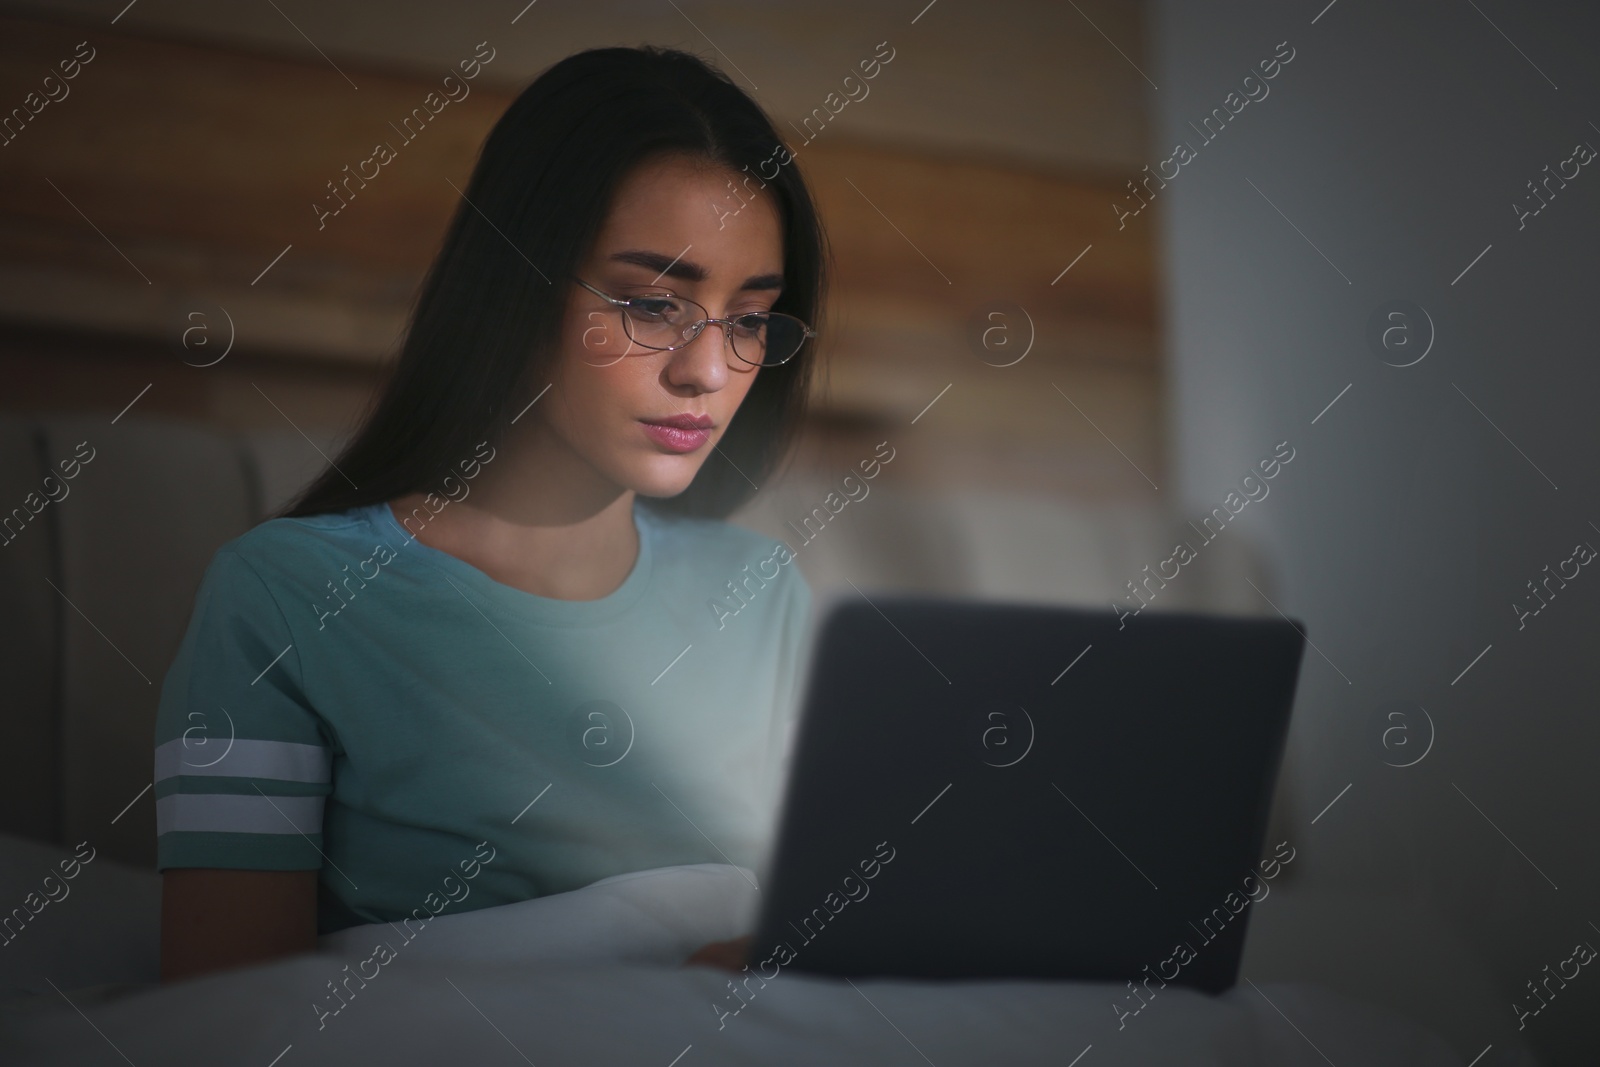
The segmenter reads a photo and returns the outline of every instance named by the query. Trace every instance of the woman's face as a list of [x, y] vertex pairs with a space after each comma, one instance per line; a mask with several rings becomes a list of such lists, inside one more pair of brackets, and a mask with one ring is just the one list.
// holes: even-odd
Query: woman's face
[[[654, 351], [632, 343], [624, 332], [620, 311], [574, 281], [567, 280], [568, 300], [559, 355], [553, 366], [554, 380], [541, 408], [542, 424], [582, 463], [615, 486], [651, 497], [671, 497], [684, 491], [724, 434], [758, 373], [784, 373], [788, 367], [761, 369], [741, 362], [727, 345], [723, 326], [706, 326], [692, 343], [674, 351]], [[728, 185], [744, 175], [699, 159], [671, 156], [643, 164], [621, 183], [609, 215], [577, 277], [620, 300], [648, 291], [670, 291], [699, 303], [715, 319], [770, 310], [782, 289], [783, 251], [779, 218], [770, 193], [742, 187], [743, 207]], [[650, 424], [683, 416], [708, 419], [705, 429], [674, 433]]]

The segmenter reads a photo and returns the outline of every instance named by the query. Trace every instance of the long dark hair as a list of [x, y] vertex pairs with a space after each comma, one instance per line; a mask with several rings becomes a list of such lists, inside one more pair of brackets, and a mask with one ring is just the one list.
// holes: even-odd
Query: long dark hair
[[[648, 46], [586, 49], [552, 65], [520, 93], [490, 132], [436, 257], [421, 285], [399, 356], [353, 437], [326, 469], [276, 516], [306, 516], [383, 502], [408, 493], [443, 491], [485, 440], [494, 445], [544, 385], [557, 351], [570, 286], [564, 282], [590, 252], [618, 183], [638, 164], [658, 155], [687, 153], [724, 165], [755, 189], [764, 181], [775, 197], [781, 220], [785, 287], [772, 309], [795, 315], [819, 329], [830, 256], [815, 205], [794, 162], [777, 163], [782, 142], [764, 111], [723, 73], [684, 51]], [[669, 513], [722, 518], [746, 501], [785, 458], [804, 418], [814, 364], [814, 340], [788, 363], [759, 373], [724, 436], [684, 493], [647, 503]]]

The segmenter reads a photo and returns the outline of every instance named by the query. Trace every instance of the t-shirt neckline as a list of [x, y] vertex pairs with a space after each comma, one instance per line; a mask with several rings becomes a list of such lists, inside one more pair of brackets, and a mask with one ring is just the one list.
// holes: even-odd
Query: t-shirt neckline
[[654, 517], [634, 499], [632, 514], [638, 536], [639, 550], [633, 566], [621, 585], [605, 596], [590, 600], [570, 600], [541, 596], [501, 582], [465, 560], [414, 538], [396, 518], [387, 500], [364, 508], [366, 520], [384, 535], [397, 535], [402, 539], [399, 551], [402, 555], [411, 553], [466, 587], [466, 591], [483, 593], [514, 604], [522, 615], [544, 623], [566, 626], [600, 623], [614, 619], [635, 603], [648, 587], [654, 563]]

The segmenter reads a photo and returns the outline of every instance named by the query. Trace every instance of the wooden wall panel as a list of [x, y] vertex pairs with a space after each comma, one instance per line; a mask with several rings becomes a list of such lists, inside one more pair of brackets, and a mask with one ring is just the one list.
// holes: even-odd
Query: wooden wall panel
[[[238, 425], [252, 423], [248, 374], [270, 365], [286, 410], [319, 427], [347, 424], [400, 338], [410, 298], [431, 257], [486, 133], [512, 96], [483, 77], [465, 100], [448, 105], [405, 145], [393, 128], [440, 80], [341, 60], [359, 91], [325, 63], [45, 20], [0, 16], [0, 109], [13, 107], [86, 38], [95, 51], [62, 101], [47, 106], [0, 150], [0, 292], [1, 402], [12, 407], [102, 406], [159, 380], [142, 405]], [[1111, 204], [1122, 195], [1115, 179], [910, 145], [872, 143], [831, 129], [814, 143], [791, 142], [821, 204], [837, 262], [818, 434], [845, 441], [860, 433], [924, 433], [929, 439], [920, 478], [1002, 478], [1068, 492], [1134, 494], [1161, 480], [1161, 383], [1153, 220], [1118, 232]], [[321, 228], [311, 205], [380, 141], [395, 143], [398, 157]], [[1034, 340], [1026, 360], [1002, 369], [973, 342], [982, 311], [998, 300], [1017, 307], [1006, 328]], [[227, 369], [202, 380], [179, 339], [199, 321], [223, 341], [225, 308], [236, 338]], [[98, 387], [53, 393], [77, 374], [62, 364], [93, 360]], [[282, 418], [263, 402], [261, 425]]]

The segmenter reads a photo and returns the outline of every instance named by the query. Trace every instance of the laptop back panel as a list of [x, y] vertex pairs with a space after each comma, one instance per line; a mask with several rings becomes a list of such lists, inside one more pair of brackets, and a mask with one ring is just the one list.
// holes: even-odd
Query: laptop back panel
[[836, 604], [819, 630], [750, 964], [836, 975], [993, 976], [1163, 980], [1217, 992], [1235, 983], [1253, 892], [1260, 893], [1263, 838], [1302, 652], [1302, 635], [1286, 620], [1149, 612], [1121, 628], [1112, 612], [884, 595]]

